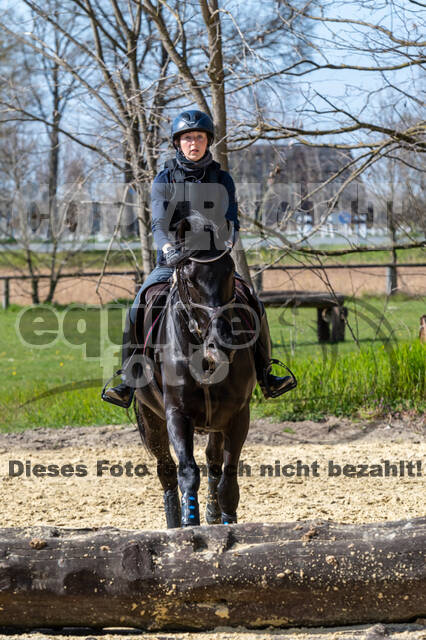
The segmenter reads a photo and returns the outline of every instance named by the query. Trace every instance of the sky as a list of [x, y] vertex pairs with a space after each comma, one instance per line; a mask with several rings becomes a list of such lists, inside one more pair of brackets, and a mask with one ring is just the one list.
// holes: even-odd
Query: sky
[[[402, 88], [414, 87], [419, 77], [419, 67], [411, 67], [400, 70], [386, 72], [381, 76], [376, 72], [356, 70], [323, 70], [319, 75], [319, 79], [312, 82], [315, 89], [330, 98], [344, 98], [346, 93], [351, 97], [346, 101], [351, 110], [358, 111], [365, 107], [367, 94], [373, 94], [369, 99], [367, 111], [374, 114], [378, 108], [382, 108], [387, 100], [386, 94], [378, 91], [382, 84], [386, 84], [385, 80]], [[398, 12], [390, 11], [390, 2], [328, 2], [327, 16], [341, 19], [365, 21], [391, 29], [398, 34], [407, 33], [413, 39], [425, 34], [419, 23], [421, 12], [419, 6], [415, 7], [406, 0], [402, 0], [397, 3], [402, 8]], [[366, 35], [373, 32], [359, 25], [344, 24], [328, 24], [316, 23], [315, 38], [319, 43], [322, 51], [331, 62], [348, 63], [352, 65], [367, 66], [374, 65], [375, 61], [371, 54], [353, 50], [363, 48]], [[380, 53], [380, 60], [386, 59], [390, 63], [401, 62], [402, 57], [391, 52], [385, 57], [384, 53]], [[345, 43], [348, 51], [338, 51], [340, 43]], [[423, 13], [422, 21], [424, 27], [426, 14]], [[386, 39], [386, 45], [390, 42]], [[404, 23], [408, 30], [403, 27]], [[334, 41], [337, 46], [333, 46]]]
[[[331, 107], [318, 95], [321, 94], [332, 102], [338, 100], [339, 105], [353, 113], [362, 113], [363, 119], [377, 118], [377, 112], [384, 113], [387, 105], [392, 103], [391, 91], [384, 92], [379, 88], [389, 82], [401, 88], [411, 90], [414, 84], [419, 84], [419, 73], [416, 67], [395, 72], [389, 72], [382, 76], [377, 73], [355, 70], [325, 70], [294, 79], [292, 87], [284, 98], [284, 104], [287, 109], [288, 124], [320, 125], [328, 128], [338, 123], [338, 118], [335, 113], [330, 113]], [[406, 0], [395, 0], [392, 6], [398, 3], [399, 10], [391, 10], [391, 3], [387, 0], [368, 1], [360, 0], [356, 2], [333, 0], [324, 0], [325, 14], [330, 17], [346, 20], [362, 20], [400, 31], [401, 27], [407, 28], [410, 37], [422, 36], [419, 7]], [[356, 65], [364, 65], [374, 63], [370, 54], [358, 50], [364, 43], [364, 38], [368, 30], [358, 25], [342, 24], [326, 24], [315, 21], [315, 30], [313, 36], [309, 36], [319, 48], [315, 58], [319, 61], [326, 58], [331, 62], [338, 64], [346, 62]], [[232, 0], [221, 0], [221, 6], [235, 9], [235, 16], [239, 18], [254, 8], [253, 0], [243, 2]], [[73, 117], [76, 123], [80, 112], [82, 125], [88, 117], [86, 97], [83, 101], [73, 112]], [[18, 7], [20, 11], [24, 5], [22, 0], [3, 0], [3, 6]], [[380, 53], [380, 60], [386, 55], [388, 61], [395, 60], [395, 53]], [[312, 112], [313, 108], [328, 111], [321, 116]], [[264, 19], [261, 10], [257, 10], [260, 24]], [[23, 24], [23, 30], [28, 29], [28, 24]], [[400, 101], [400, 108], [404, 109], [404, 103]], [[278, 116], [282, 123], [282, 110]], [[413, 101], [408, 101], [409, 109]], [[194, 2], [194, 11], [198, 4]], [[393, 114], [390, 108], [388, 116]], [[276, 60], [277, 65], [283, 62]], [[93, 116], [92, 109], [89, 117]]]

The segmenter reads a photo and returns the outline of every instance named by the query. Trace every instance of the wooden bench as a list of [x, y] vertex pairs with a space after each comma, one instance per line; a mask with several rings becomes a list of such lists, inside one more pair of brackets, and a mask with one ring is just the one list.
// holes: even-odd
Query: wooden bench
[[344, 304], [344, 294], [333, 294], [299, 291], [272, 290], [270, 291], [260, 291], [259, 296], [265, 306], [278, 307], [308, 307], [317, 309], [317, 333], [319, 343], [332, 342], [332, 343], [344, 341], [345, 337], [345, 328], [348, 311]]

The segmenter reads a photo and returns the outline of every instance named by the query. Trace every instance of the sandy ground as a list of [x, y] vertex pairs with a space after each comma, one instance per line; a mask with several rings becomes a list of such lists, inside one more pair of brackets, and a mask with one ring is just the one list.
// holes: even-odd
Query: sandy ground
[[[322, 270], [308, 271], [304, 269], [282, 271], [266, 271], [263, 276], [263, 286], [265, 290], [298, 290], [318, 292], [333, 291], [350, 296], [359, 296], [366, 293], [378, 295], [386, 293], [386, 267], [374, 269], [365, 267], [360, 269], [327, 270], [325, 274]], [[97, 293], [96, 290], [98, 277], [84, 277], [60, 280], [55, 295], [55, 302], [62, 304], [77, 303], [96, 304], [105, 303], [120, 298], [132, 298], [136, 290], [132, 276], [104, 276]], [[400, 291], [408, 294], [422, 296], [426, 295], [426, 267], [400, 267], [398, 273]], [[10, 301], [22, 305], [31, 303], [31, 284], [27, 281], [12, 281], [10, 285]], [[10, 270], [0, 269], [0, 275], [11, 275]], [[43, 290], [48, 285], [40, 284], [40, 297], [43, 298]], [[2, 292], [2, 285], [0, 285], [0, 295]]]
[[143, 640], [426, 640], [426, 621], [423, 619], [411, 624], [389, 624], [361, 625], [346, 627], [336, 627], [332, 629], [318, 628], [282, 629], [275, 629], [255, 631], [240, 627], [234, 629], [219, 627], [208, 633], [176, 633], [164, 632], [158, 633], [118, 630], [99, 632], [91, 630], [66, 630], [57, 633], [47, 630], [28, 632], [20, 635], [14, 634], [0, 635], [0, 640]]
[[[273, 424], [265, 420], [253, 422], [242, 456], [239, 521], [279, 522], [318, 518], [350, 523], [404, 519], [424, 515], [426, 457], [425, 419], [405, 417], [377, 422], [354, 422], [344, 419], [332, 418], [320, 423], [309, 422]], [[155, 476], [155, 464], [140, 443], [135, 425], [114, 426], [50, 429], [39, 429], [12, 434], [0, 434], [0, 511], [2, 526], [54, 525], [68, 527], [114, 526], [129, 529], [155, 529], [164, 527], [161, 488]], [[307, 640], [369, 639], [390, 638], [401, 640], [426, 640], [425, 620], [418, 620], [416, 625], [374, 625], [328, 629], [266, 629], [261, 631], [219, 628], [209, 633], [144, 633], [146, 640]], [[0, 635], [0, 638], [41, 640], [65, 637], [69, 640], [99, 637], [91, 631], [68, 631], [65, 636], [46, 632]], [[34, 477], [33, 467], [37, 463], [75, 469], [78, 464], [87, 471], [85, 476]], [[334, 474], [346, 464], [365, 465], [366, 473], [389, 470], [389, 477], [346, 477]], [[204, 459], [205, 435], [196, 437], [196, 459], [201, 464]], [[100, 637], [120, 640], [141, 635], [134, 633], [129, 635], [118, 631]], [[295, 476], [283, 477], [283, 465], [294, 465]], [[206, 492], [206, 479], [202, 478], [200, 493], [201, 505]], [[10, 471], [24, 471], [17, 477], [11, 477]]]
[[[426, 444], [423, 421], [419, 417], [416, 421], [399, 420], [369, 424], [332, 419], [322, 423], [309, 422], [273, 424], [263, 420], [253, 424], [240, 461], [240, 499], [239, 518], [241, 522], [256, 521], [273, 522], [320, 518], [344, 522], [371, 522], [381, 520], [395, 520], [423, 515], [426, 466]], [[155, 529], [164, 527], [161, 487], [156, 478], [156, 462], [142, 446], [135, 425], [34, 430], [0, 436], [0, 476], [1, 480], [0, 515], [3, 526], [53, 525], [82, 527], [113, 526], [129, 529]], [[342, 469], [347, 465], [367, 465], [369, 474], [373, 465], [389, 466], [389, 477], [344, 477]], [[34, 464], [65, 466], [71, 464], [70, 476], [35, 477], [32, 471]], [[204, 461], [205, 435], [196, 436], [195, 456], [200, 466]], [[200, 498], [206, 493], [206, 478], [202, 477]], [[77, 475], [77, 465], [81, 465], [85, 475]]]

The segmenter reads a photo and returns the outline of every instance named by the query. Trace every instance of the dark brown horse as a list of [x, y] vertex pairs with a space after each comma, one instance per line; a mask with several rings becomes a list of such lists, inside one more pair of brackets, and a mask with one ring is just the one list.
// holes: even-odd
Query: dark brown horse
[[[155, 344], [147, 339], [153, 324], [145, 319], [143, 364], [145, 384], [137, 389], [135, 402], [141, 438], [157, 460], [157, 472], [164, 491], [164, 503], [168, 528], [200, 524], [198, 497], [200, 472], [193, 454], [193, 431], [208, 432], [206, 454], [208, 473], [208, 489], [206, 519], [209, 524], [236, 522], [239, 493], [237, 476], [240, 453], [248, 432], [250, 415], [249, 404], [256, 381], [253, 351], [259, 320], [249, 307], [239, 312], [235, 292], [235, 268], [229, 249], [211, 249], [202, 251], [194, 250], [185, 255], [176, 267], [176, 281], [169, 294], [161, 315], [156, 318], [158, 326]], [[178, 459], [178, 470], [170, 450], [170, 442]]]

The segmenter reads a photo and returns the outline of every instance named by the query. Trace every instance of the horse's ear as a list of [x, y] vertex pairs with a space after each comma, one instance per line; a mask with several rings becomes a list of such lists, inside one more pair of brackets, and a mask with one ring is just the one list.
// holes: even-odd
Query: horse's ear
[[180, 220], [178, 224], [177, 223], [176, 234], [176, 241], [182, 246], [185, 242], [185, 233], [191, 229], [191, 227], [189, 221], [185, 218], [181, 220]]

